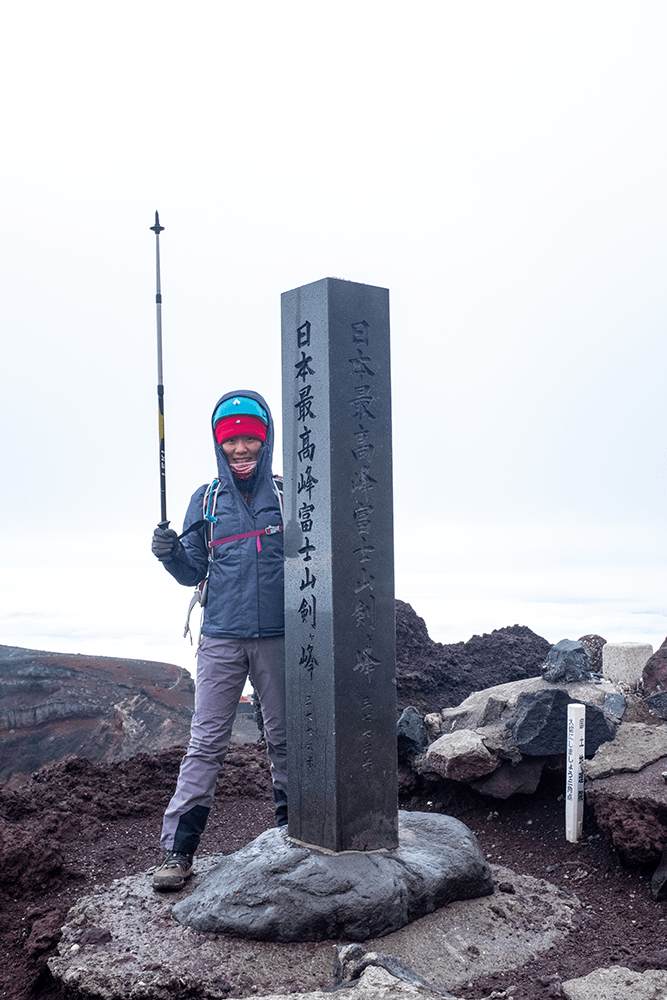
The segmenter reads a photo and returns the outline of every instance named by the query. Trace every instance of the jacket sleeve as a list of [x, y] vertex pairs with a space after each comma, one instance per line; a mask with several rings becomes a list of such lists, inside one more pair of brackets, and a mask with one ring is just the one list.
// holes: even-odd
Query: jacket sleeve
[[[206, 527], [204, 526], [185, 536], [180, 543], [181, 547], [173, 558], [163, 563], [165, 569], [181, 584], [185, 586], [195, 586], [206, 577], [208, 570], [208, 554], [206, 544]], [[192, 497], [184, 520], [183, 531], [195, 522], [202, 519], [202, 504], [206, 486], [202, 486]]]

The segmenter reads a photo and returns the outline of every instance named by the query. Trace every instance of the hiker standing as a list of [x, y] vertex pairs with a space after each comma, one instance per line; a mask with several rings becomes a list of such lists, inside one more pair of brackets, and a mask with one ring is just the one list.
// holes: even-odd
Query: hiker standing
[[218, 477], [210, 486], [204, 485], [192, 496], [184, 522], [185, 534], [180, 541], [174, 529], [155, 528], [151, 549], [172, 576], [183, 585], [196, 586], [208, 575], [196, 676], [195, 705], [189, 745], [180, 767], [177, 787], [164, 815], [161, 844], [168, 854], [153, 878], [154, 889], [179, 890], [192, 871], [193, 859], [212, 804], [217, 776], [227, 751], [239, 700], [248, 675], [260, 700], [271, 770], [277, 825], [287, 824], [287, 781], [285, 707], [284, 582], [281, 494], [271, 468], [274, 436], [273, 422], [268, 406], [260, 394], [245, 390], [223, 395], [214, 409], [212, 422]]

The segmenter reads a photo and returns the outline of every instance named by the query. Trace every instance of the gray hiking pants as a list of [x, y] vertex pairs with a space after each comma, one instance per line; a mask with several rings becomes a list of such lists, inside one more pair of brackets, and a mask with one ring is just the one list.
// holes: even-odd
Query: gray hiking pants
[[192, 720], [189, 746], [181, 764], [176, 790], [165, 812], [160, 845], [166, 850], [192, 855], [198, 846], [213, 800], [217, 776], [227, 752], [237, 708], [246, 679], [250, 677], [260, 700], [274, 788], [287, 793], [285, 698], [285, 653], [284, 636], [244, 639], [216, 639], [204, 637], [198, 654], [195, 695], [195, 710]]

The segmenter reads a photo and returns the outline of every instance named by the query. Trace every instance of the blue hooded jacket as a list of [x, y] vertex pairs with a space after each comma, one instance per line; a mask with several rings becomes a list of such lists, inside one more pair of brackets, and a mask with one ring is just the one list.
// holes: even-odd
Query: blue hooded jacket
[[[213, 551], [201, 634], [213, 638], [248, 638], [280, 635], [284, 633], [284, 561], [282, 532], [261, 537], [261, 552], [257, 548], [257, 536], [216, 546]], [[215, 511], [217, 522], [213, 526], [213, 540], [282, 524], [281, 509], [272, 480], [272, 458], [274, 439], [274, 426], [269, 408], [261, 395], [248, 389], [224, 394], [213, 409], [214, 414], [223, 401], [238, 396], [251, 397], [264, 408], [268, 416], [267, 437], [261, 448], [254, 476], [255, 483], [249, 501], [245, 502], [238, 488], [224, 451], [213, 436], [220, 485]], [[194, 586], [205, 578], [208, 568], [208, 525], [191, 532], [182, 539], [183, 549], [163, 565], [180, 584]], [[203, 484], [192, 497], [184, 521], [184, 530], [202, 518], [203, 502], [208, 484]]]

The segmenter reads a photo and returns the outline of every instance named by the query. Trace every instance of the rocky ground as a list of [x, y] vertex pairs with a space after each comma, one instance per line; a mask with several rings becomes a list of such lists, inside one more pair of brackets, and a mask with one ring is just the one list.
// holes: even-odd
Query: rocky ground
[[[95, 707], [97, 762], [75, 755], [42, 768], [28, 782], [0, 785], [0, 999], [77, 1000], [52, 979], [45, 962], [55, 951], [68, 908], [97, 887], [112, 886], [115, 879], [149, 869], [158, 859], [157, 843], [162, 813], [174, 787], [182, 747], [148, 746], [159, 752], [131, 754], [137, 740], [165, 740], [165, 729], [187, 711], [187, 705], [168, 706], [163, 691], [182, 699], [188, 692], [170, 676], [158, 674], [164, 665], [138, 664], [127, 687], [132, 704], [124, 715]], [[510, 972], [497, 971], [471, 980], [464, 990], [466, 998], [485, 998], [495, 992], [519, 1000], [561, 996], [559, 982], [582, 976], [601, 966], [617, 965], [636, 970], [667, 968], [667, 904], [652, 901], [649, 882], [656, 860], [647, 869], [625, 867], [587, 808], [583, 839], [575, 846], [564, 840], [563, 776], [545, 770], [537, 793], [500, 800], [483, 796], [462, 784], [431, 781], [427, 775], [402, 782], [401, 808], [448, 813], [464, 821], [476, 834], [488, 861], [517, 873], [545, 879], [581, 901], [576, 931], [565, 938], [565, 944]], [[512, 626], [447, 647], [433, 642], [410, 606], [397, 601], [397, 673], [399, 708], [412, 704], [425, 713], [459, 704], [471, 691], [539, 675], [549, 644], [524, 626]], [[262, 743], [233, 745], [219, 779], [216, 800], [201, 847], [201, 854], [233, 853], [273, 824], [273, 807], [267, 760]], [[230, 997], [313, 989], [312, 979], [298, 963], [277, 977], [249, 962], [247, 970], [230, 980]], [[62, 664], [46, 664], [43, 653], [37, 663], [26, 663], [13, 688], [0, 691], [0, 709], [14, 712], [20, 684], [29, 685], [35, 708], [56, 702]], [[135, 724], [135, 674], [142, 677], [139, 695], [159, 705], [155, 728], [140, 733]], [[143, 676], [147, 668], [158, 672], [149, 692]], [[504, 920], [501, 897], [496, 919]], [[108, 729], [114, 739], [103, 744]]]
[[[76, 757], [46, 768], [21, 789], [0, 791], [1, 839], [0, 996], [17, 1000], [65, 996], [47, 971], [45, 961], [54, 950], [67, 909], [79, 897], [124, 875], [149, 868], [156, 861], [156, 845], [162, 811], [173, 787], [181, 752], [177, 747], [154, 756], [140, 755], [126, 762], [96, 765]], [[495, 802], [466, 789], [439, 800], [420, 793], [402, 803], [403, 808], [442, 811], [459, 817], [474, 830], [488, 859], [520, 873], [546, 878], [567, 893], [576, 893], [582, 904], [579, 930], [567, 938], [565, 946], [513, 972], [499, 972], [471, 982], [464, 995], [476, 999], [504, 989], [517, 1000], [559, 996], [558, 982], [586, 974], [599, 966], [618, 964], [632, 969], [667, 968], [667, 904], [652, 902], [648, 882], [652, 871], [625, 868], [588, 816], [580, 845], [565, 842], [561, 777], [547, 776], [536, 795]], [[202, 852], [233, 852], [272, 824], [272, 807], [267, 760], [261, 744], [246, 744], [232, 748], [220, 780], [216, 802], [201, 848]], [[265, 974], [254, 976], [251, 969], [231, 985], [230, 997], [311, 988], [295, 966], [280, 983]]]

